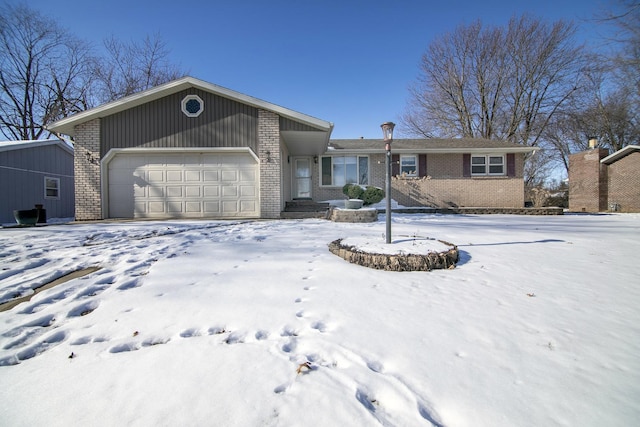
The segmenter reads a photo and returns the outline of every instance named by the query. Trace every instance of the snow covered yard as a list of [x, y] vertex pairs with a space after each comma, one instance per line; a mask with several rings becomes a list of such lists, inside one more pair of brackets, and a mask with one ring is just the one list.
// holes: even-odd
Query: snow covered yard
[[264, 221], [177, 221], [55, 225], [38, 229], [0, 229], [0, 303], [72, 271], [99, 265], [99, 271], [52, 288], [0, 315], [0, 424], [8, 426], [57, 425], [328, 426], [632, 426], [640, 420], [640, 294], [637, 256], [640, 252], [640, 215], [573, 215], [546, 217], [487, 216], [393, 215], [393, 240], [410, 252], [412, 238], [433, 237], [458, 244], [462, 259], [455, 270], [401, 273], [373, 270], [348, 263], [328, 252], [327, 243], [342, 237], [384, 239], [384, 215], [377, 223], [351, 224], [314, 220]]

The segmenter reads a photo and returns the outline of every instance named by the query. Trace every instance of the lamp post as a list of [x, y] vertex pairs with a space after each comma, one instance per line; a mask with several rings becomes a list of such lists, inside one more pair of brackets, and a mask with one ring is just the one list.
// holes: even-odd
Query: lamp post
[[391, 144], [393, 140], [393, 132], [395, 124], [391, 122], [386, 122], [381, 125], [385, 144], [386, 158], [386, 187], [385, 191], [386, 195], [386, 242], [387, 244], [391, 243], [391, 170]]

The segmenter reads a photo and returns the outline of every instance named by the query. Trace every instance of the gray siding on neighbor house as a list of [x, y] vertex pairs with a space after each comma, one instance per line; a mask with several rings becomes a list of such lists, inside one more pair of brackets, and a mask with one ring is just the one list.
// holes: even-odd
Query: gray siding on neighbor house
[[[112, 148], [177, 148], [222, 147], [230, 148], [241, 147], [249, 147], [257, 154], [258, 150], [258, 109], [253, 107], [197, 89], [188, 89], [101, 119], [101, 156], [105, 155]], [[182, 111], [181, 103], [186, 95], [198, 95], [204, 102], [204, 111], [197, 117], [187, 117]]]
[[[56, 144], [38, 147], [24, 148], [0, 152], [0, 223], [15, 223], [13, 210], [33, 209], [36, 204], [42, 204], [49, 218], [69, 218], [74, 216], [73, 155]], [[56, 199], [45, 197], [44, 177], [58, 178], [60, 185], [60, 197]]]

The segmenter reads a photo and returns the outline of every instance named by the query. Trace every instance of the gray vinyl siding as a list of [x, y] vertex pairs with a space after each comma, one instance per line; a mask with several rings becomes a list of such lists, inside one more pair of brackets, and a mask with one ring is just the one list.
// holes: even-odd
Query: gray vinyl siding
[[[156, 148], [237, 147], [250, 147], [254, 152], [258, 153], [258, 109], [253, 107], [197, 89], [188, 89], [101, 119], [101, 156], [105, 155], [111, 148]], [[198, 95], [204, 102], [204, 111], [197, 117], [188, 117], [181, 111], [181, 102], [186, 95]]]
[[[24, 148], [0, 152], [0, 223], [15, 223], [13, 210], [33, 209], [36, 204], [42, 204], [46, 210], [47, 218], [70, 218], [74, 216], [73, 154], [56, 145], [49, 145], [35, 148]], [[45, 198], [44, 193], [44, 176], [60, 179], [59, 199]]]
[[280, 121], [279, 119], [280, 127], [280, 131], [316, 131], [320, 130], [302, 123], [280, 116]]

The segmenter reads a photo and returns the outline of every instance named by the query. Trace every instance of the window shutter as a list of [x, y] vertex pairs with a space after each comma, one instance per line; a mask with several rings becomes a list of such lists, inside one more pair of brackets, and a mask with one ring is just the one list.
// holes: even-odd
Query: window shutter
[[426, 154], [419, 154], [418, 157], [418, 176], [423, 177], [427, 175], [427, 158]]
[[399, 175], [400, 167], [400, 155], [398, 154], [392, 154], [391, 159], [392, 164], [391, 167], [391, 176], [395, 176]]
[[515, 167], [515, 154], [513, 153], [509, 153], [506, 155], [507, 167], [507, 176], [510, 177], [514, 177], [516, 176]]
[[471, 154], [463, 154], [463, 176], [466, 177], [470, 177], [471, 175]]

